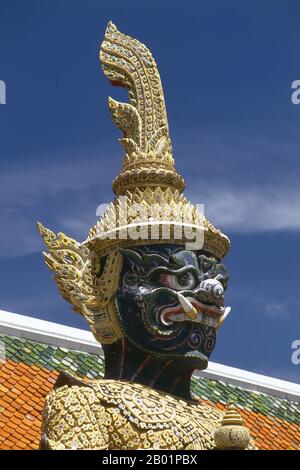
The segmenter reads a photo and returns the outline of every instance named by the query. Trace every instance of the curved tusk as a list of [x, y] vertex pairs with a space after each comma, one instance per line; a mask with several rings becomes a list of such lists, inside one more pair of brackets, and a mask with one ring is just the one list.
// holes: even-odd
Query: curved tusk
[[227, 307], [226, 306], [225, 311], [221, 318], [220, 318], [218, 322], [218, 326], [221, 326], [231, 311], [231, 307]]
[[192, 320], [195, 320], [197, 317], [197, 311], [196, 309], [187, 298], [182, 295], [183, 294], [178, 293], [178, 299], [181, 305], [186, 316]]

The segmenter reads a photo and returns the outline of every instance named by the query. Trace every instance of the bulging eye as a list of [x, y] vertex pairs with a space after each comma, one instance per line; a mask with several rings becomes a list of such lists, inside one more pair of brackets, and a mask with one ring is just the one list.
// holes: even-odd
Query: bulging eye
[[177, 275], [167, 274], [163, 274], [161, 277], [162, 284], [169, 288], [175, 290], [190, 290], [195, 288], [196, 286], [196, 279], [194, 275], [190, 272], [186, 272], [186, 273]]

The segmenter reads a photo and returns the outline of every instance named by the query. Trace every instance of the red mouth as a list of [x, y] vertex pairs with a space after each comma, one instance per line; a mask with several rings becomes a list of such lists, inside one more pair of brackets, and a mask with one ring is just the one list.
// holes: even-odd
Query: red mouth
[[[191, 297], [187, 297], [187, 299], [193, 306], [197, 311], [198, 312], [204, 313], [212, 317], [217, 320], [223, 315], [223, 309], [214, 305], [210, 305], [202, 303]], [[177, 314], [184, 314], [184, 312], [183, 308], [179, 303], [177, 306], [164, 308], [161, 314], [166, 322], [169, 318]]]

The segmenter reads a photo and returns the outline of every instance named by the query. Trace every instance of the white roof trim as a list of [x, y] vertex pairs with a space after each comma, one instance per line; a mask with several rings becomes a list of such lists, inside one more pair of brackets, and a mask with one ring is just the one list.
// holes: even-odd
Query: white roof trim
[[[89, 353], [100, 354], [104, 354], [101, 346], [94, 338], [91, 332], [27, 316], [0, 310], [0, 333], [27, 339], [60, 347]], [[236, 385], [245, 389], [267, 394], [294, 401], [300, 402], [300, 385], [298, 384], [255, 373], [232, 367], [212, 362], [209, 362], [208, 368], [203, 371], [196, 371], [194, 375], [222, 382], [229, 384]]]
[[292, 401], [300, 402], [300, 385], [295, 383], [259, 374], [210, 361], [207, 369], [200, 371], [195, 371], [194, 375], [238, 386], [247, 390], [251, 390], [255, 392], [263, 393]]
[[27, 316], [0, 310], [0, 333], [27, 339], [60, 347], [84, 352], [101, 354], [102, 350], [101, 346], [94, 338], [91, 332], [55, 323], [42, 320]]

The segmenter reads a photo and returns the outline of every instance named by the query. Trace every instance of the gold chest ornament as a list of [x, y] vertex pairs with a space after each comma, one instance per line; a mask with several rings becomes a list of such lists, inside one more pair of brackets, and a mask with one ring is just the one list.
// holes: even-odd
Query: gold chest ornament
[[[173, 450], [207, 450], [216, 448], [214, 434], [221, 429], [224, 418], [224, 413], [202, 402], [183, 400], [169, 394], [157, 391], [143, 385], [123, 381], [107, 380], [99, 380], [85, 386], [71, 386], [66, 385], [51, 392], [47, 397], [43, 415], [43, 423], [42, 436], [47, 436], [45, 445], [48, 449], [57, 450], [73, 449], [116, 450], [158, 449]], [[236, 430], [235, 434], [231, 431], [234, 441], [226, 444], [232, 448], [255, 448], [249, 437], [246, 428], [239, 426], [235, 423]]]

